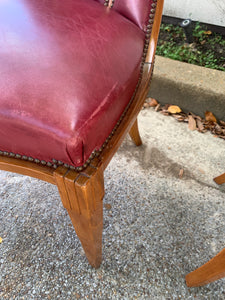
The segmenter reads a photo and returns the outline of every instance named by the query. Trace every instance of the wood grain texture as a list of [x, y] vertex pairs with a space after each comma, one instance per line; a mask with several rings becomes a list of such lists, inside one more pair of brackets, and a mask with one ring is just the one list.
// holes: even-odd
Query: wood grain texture
[[32, 177], [48, 182], [52, 184], [56, 184], [55, 179], [53, 175], [54, 171], [54, 169], [43, 165], [39, 165], [32, 162], [27, 161], [8, 157], [0, 156], [0, 169], [6, 171], [17, 173], [28, 176]]
[[214, 180], [217, 184], [221, 185], [221, 184], [225, 183], [225, 173], [223, 173], [223, 174], [219, 176], [214, 178]]
[[31, 162], [0, 156], [0, 169], [7, 171], [14, 172], [33, 177], [46, 181], [53, 184], [57, 185], [64, 206], [68, 212], [76, 232], [80, 240], [90, 264], [96, 268], [100, 266], [102, 257], [102, 240], [103, 218], [103, 207], [104, 185], [103, 171], [106, 167], [121, 144], [126, 135], [130, 132], [132, 138], [136, 144], [140, 144], [141, 140], [138, 132], [137, 121], [137, 116], [142, 107], [148, 92], [153, 68], [154, 59], [162, 13], [163, 0], [158, 0], [157, 4], [156, 13], [145, 64], [143, 70], [142, 80], [140, 84], [134, 99], [129, 108], [125, 116], [121, 122], [115, 134], [106, 147], [99, 156], [92, 160], [90, 166], [80, 173], [70, 170], [64, 167], [59, 167], [55, 170], [49, 167], [35, 164]]
[[225, 275], [225, 247], [222, 251], [208, 262], [199, 268], [194, 271], [190, 273], [186, 276], [186, 280], [187, 286], [192, 287], [201, 286], [209, 283], [224, 277]]
[[137, 118], [134, 123], [129, 132], [129, 134], [131, 138], [137, 147], [138, 146], [142, 145], [142, 142], [139, 132]]
[[101, 167], [97, 168], [93, 166], [89, 166], [87, 169], [80, 173], [71, 170], [67, 171], [63, 168], [57, 169], [54, 173], [63, 204], [67, 210], [78, 237], [79, 237], [87, 258], [89, 262], [93, 267], [97, 268], [100, 266], [102, 258], [102, 241], [103, 219], [103, 208], [104, 184], [103, 171]]
[[156, 10], [155, 17], [151, 34], [148, 50], [146, 57], [146, 63], [153, 63], [154, 61], [156, 49], [157, 44], [158, 40], [158, 37], [160, 29], [161, 20], [163, 8], [164, 0], [158, 0]]

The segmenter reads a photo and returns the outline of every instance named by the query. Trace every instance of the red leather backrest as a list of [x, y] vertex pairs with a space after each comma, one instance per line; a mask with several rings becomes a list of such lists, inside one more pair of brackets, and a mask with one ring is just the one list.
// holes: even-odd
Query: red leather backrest
[[105, 0], [96, 0], [99, 2], [103, 4], [105, 3]]
[[[146, 31], [146, 28], [150, 19], [154, 17], [155, 9], [157, 1], [158, 0], [115, 0], [111, 3], [113, 3], [113, 9], [115, 10], [125, 17], [130, 20], [138, 26], [143, 30]], [[103, 3], [107, 3], [110, 1], [106, 0], [97, 0], [98, 2]]]

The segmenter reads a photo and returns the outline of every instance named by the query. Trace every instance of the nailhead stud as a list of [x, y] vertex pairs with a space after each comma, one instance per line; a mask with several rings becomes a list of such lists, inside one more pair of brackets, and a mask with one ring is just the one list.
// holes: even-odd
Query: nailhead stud
[[[16, 158], [19, 159], [27, 160], [33, 162], [33, 161], [38, 164], [41, 162], [42, 165], [46, 165], [55, 169], [59, 166], [63, 164], [66, 168], [70, 168], [71, 170], [75, 170], [79, 172], [86, 168], [91, 161], [94, 157], [98, 157], [103, 150], [107, 145], [109, 141], [112, 137], [116, 131], [124, 117], [130, 106], [134, 98], [140, 84], [144, 66], [145, 62], [145, 58], [147, 53], [149, 43], [149, 39], [154, 20], [153, 21], [155, 14], [157, 3], [156, 5], [157, 0], [152, 0], [151, 8], [148, 21], [146, 33], [142, 59], [141, 65], [140, 76], [138, 80], [138, 84], [136, 86], [135, 91], [130, 101], [121, 116], [119, 120], [116, 124], [108, 137], [98, 151], [93, 151], [89, 158], [83, 165], [83, 166], [78, 167], [70, 166], [70, 165], [65, 163], [65, 164], [61, 161], [57, 161], [56, 159], [52, 159], [53, 165], [51, 162], [47, 162], [43, 160], [35, 159], [31, 157], [27, 157], [26, 155], [21, 156], [20, 154], [14, 154], [13, 152], [1, 151], [0, 150], [0, 155], [3, 155]], [[105, 0], [104, 5], [108, 7], [109, 1], [109, 0]], [[113, 0], [112, 3], [111, 7], [113, 7], [114, 3], [115, 0]]]

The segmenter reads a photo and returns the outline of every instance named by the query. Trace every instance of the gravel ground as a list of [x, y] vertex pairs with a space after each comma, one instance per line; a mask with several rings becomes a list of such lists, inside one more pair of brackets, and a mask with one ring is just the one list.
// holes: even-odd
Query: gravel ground
[[[225, 217], [225, 189], [213, 183], [213, 177], [225, 172], [225, 141], [214, 138], [210, 133], [205, 134], [189, 131], [186, 125], [148, 109], [141, 112], [140, 127], [144, 145], [138, 148], [127, 138], [105, 172], [104, 224], [103, 239], [103, 262], [98, 271], [90, 267], [87, 262], [84, 253], [73, 229], [69, 218], [61, 203], [56, 187], [47, 183], [12, 173], [0, 171], [0, 235], [3, 240], [0, 246], [0, 299], [139, 299], [225, 299], [224, 279], [200, 288], [187, 288], [184, 278], [186, 274], [207, 261], [224, 247]], [[184, 170], [183, 178], [179, 178], [180, 169]]]

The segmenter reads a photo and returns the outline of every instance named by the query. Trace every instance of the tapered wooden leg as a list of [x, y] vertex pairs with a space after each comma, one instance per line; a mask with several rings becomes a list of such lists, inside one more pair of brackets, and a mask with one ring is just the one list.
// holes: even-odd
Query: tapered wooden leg
[[221, 184], [225, 183], [225, 173], [219, 176], [214, 178], [214, 181], [218, 184], [220, 185]]
[[190, 273], [186, 276], [186, 282], [189, 287], [201, 286], [209, 283], [219, 279], [225, 277], [225, 247], [222, 251], [208, 262], [199, 268], [194, 271]]
[[67, 210], [72, 222], [72, 223], [79, 238], [88, 260], [91, 265], [96, 268], [100, 266], [102, 258], [102, 240], [103, 218], [103, 207], [104, 185], [103, 173], [102, 168], [97, 168], [93, 166], [89, 166], [85, 171], [78, 173], [74, 171], [68, 170], [63, 167], [57, 168], [55, 172], [55, 176], [63, 205]]
[[142, 142], [139, 132], [137, 118], [134, 123], [129, 132], [129, 134], [131, 138], [132, 139], [136, 146], [142, 145]]

